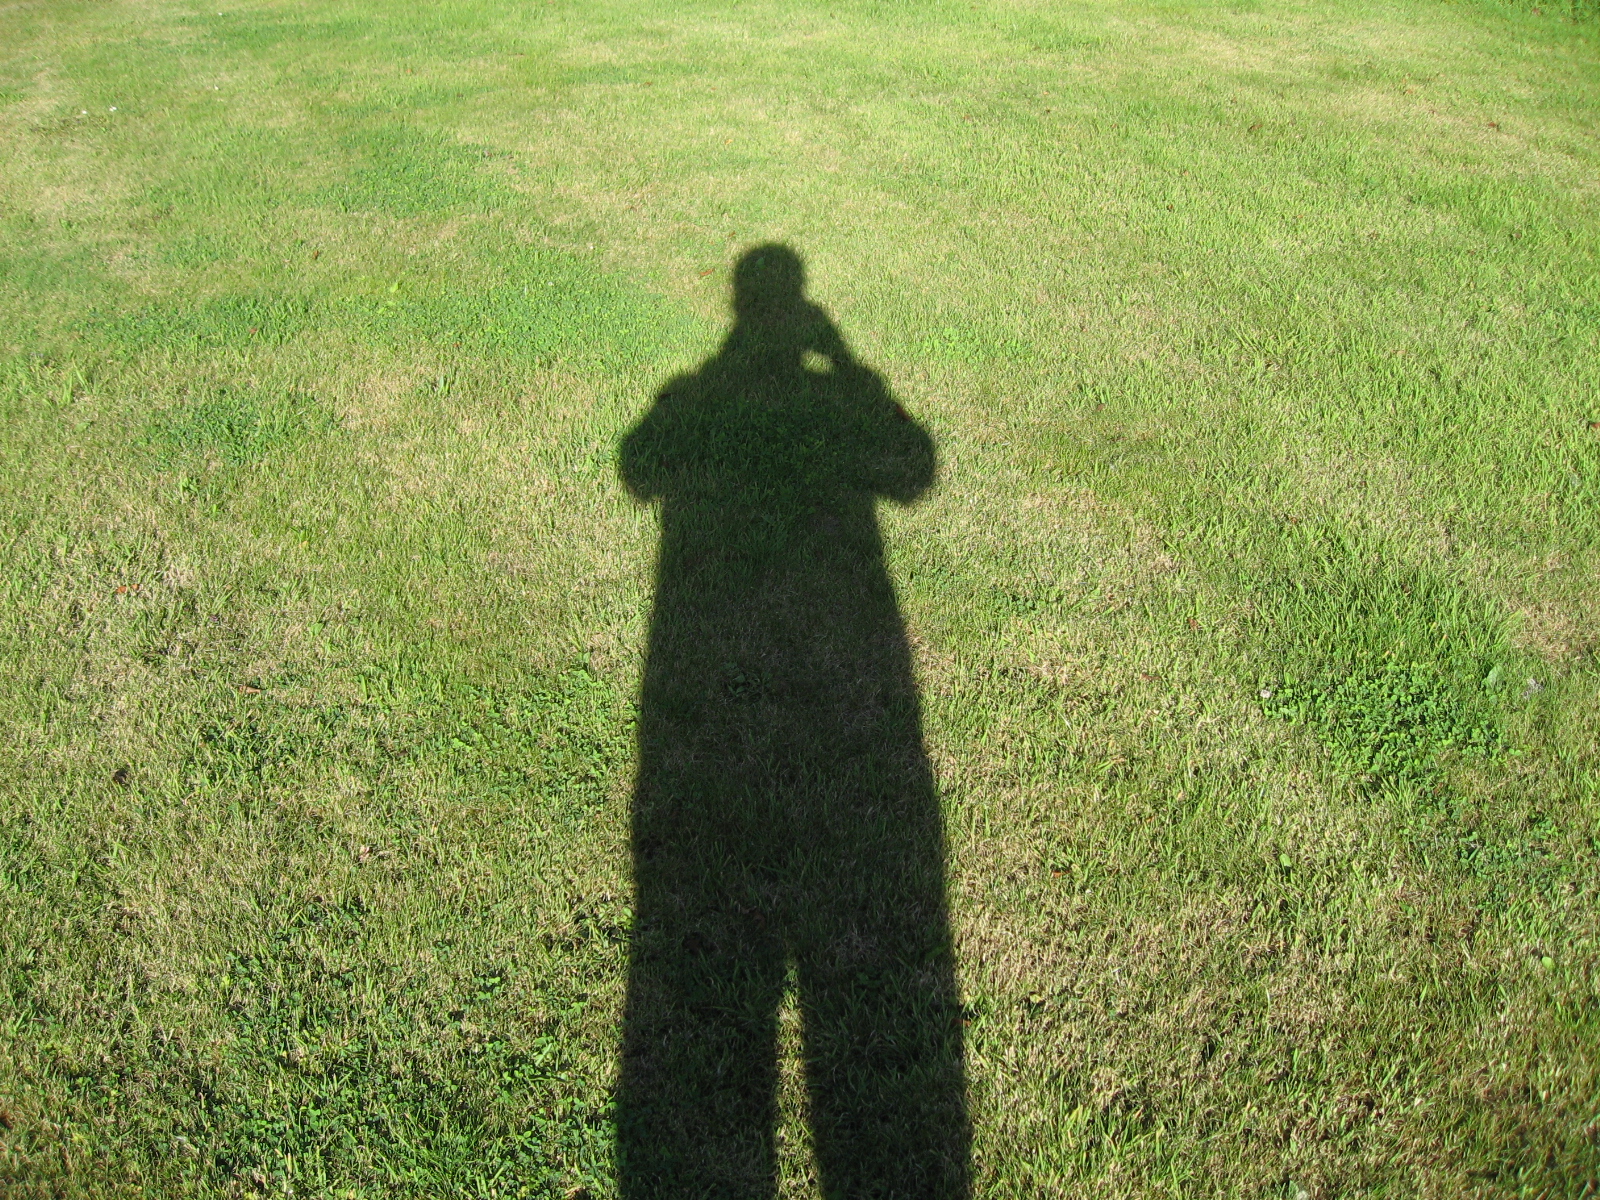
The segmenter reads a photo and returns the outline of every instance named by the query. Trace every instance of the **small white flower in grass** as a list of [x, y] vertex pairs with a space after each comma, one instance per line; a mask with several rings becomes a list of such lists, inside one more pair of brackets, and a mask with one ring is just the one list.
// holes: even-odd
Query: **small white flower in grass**
[[117, 106], [110, 106], [109, 111], [112, 112], [117, 112]]

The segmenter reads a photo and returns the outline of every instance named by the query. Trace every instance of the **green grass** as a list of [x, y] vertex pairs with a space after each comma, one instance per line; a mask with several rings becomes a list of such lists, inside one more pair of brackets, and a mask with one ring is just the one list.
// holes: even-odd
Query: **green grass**
[[[628, 1158], [627, 996], [661, 961], [660, 926], [635, 922], [635, 783], [655, 779], [651, 747], [700, 746], [719, 796], [767, 777], [722, 749], [742, 711], [786, 715], [809, 682], [797, 658], [711, 663], [736, 621], [691, 646], [715, 719], [648, 685], [661, 511], [631, 497], [618, 455], [666, 385], [719, 353], [737, 257], [767, 241], [805, 256], [811, 296], [934, 443], [938, 479], [918, 503], [878, 505], [891, 601], [844, 620], [842, 640], [908, 650], [921, 717], [891, 734], [933, 777], [933, 822], [901, 847], [944, 885], [921, 905], [927, 976], [954, 975], [965, 1093], [945, 1147], [978, 1196], [1582, 1196], [1600, 1188], [1600, 242], [1600, 45], [1584, 4], [837, 2], [192, 5], [22, 2], [0, 12], [0, 889], [0, 1190], [11, 1196], [648, 1196]], [[763, 966], [781, 1196], [817, 1195], [835, 1137], [807, 1087], [832, 1069], [815, 1033], [911, 983], [828, 985], [844, 1016], [812, 1008], [804, 973], [831, 943], [819, 910], [785, 918], [817, 940]], [[853, 878], [804, 838], [776, 849], [818, 904]], [[707, 1142], [706, 1193], [753, 1194], [761, 1155]], [[756, 479], [847, 468], [794, 449], [734, 466]], [[801, 541], [831, 528], [794, 494], [767, 514]], [[813, 779], [844, 779], [824, 748], [772, 742]], [[702, 1018], [666, 1003], [650, 1018], [669, 1033]], [[804, 719], [844, 737], [836, 698]], [[747, 563], [781, 546], [733, 531]], [[705, 876], [711, 838], [673, 860]]]

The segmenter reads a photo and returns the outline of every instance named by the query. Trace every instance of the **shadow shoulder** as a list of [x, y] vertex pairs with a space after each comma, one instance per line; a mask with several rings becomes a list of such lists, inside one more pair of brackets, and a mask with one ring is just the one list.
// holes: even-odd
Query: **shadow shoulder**
[[668, 485], [674, 466], [693, 456], [697, 433], [704, 419], [705, 399], [708, 389], [703, 370], [674, 376], [657, 393], [649, 409], [621, 439], [618, 457], [619, 474], [630, 492], [640, 499], [650, 499], [661, 494]]

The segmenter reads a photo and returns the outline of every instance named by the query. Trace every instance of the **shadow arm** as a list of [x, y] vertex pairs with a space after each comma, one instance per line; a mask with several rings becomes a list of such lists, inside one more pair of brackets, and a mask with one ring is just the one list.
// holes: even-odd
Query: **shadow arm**
[[859, 449], [859, 484], [875, 494], [901, 504], [912, 504], [932, 485], [936, 472], [936, 455], [932, 436], [894, 399], [880, 376], [855, 358], [834, 322], [819, 308], [812, 306], [812, 327], [804, 348], [823, 355], [833, 364], [834, 375], [855, 427], [852, 441]]
[[937, 468], [936, 453], [932, 436], [901, 405], [889, 399], [887, 413], [884, 419], [889, 428], [883, 444], [874, 490], [880, 495], [902, 505], [909, 505], [921, 498], [934, 482]]
[[851, 359], [837, 368], [847, 393], [855, 398], [853, 406], [858, 424], [857, 444], [863, 448], [862, 483], [874, 494], [906, 506], [918, 500], [934, 482], [937, 466], [935, 444], [929, 432], [895, 399], [877, 373]]
[[682, 452], [683, 433], [681, 415], [686, 380], [678, 379], [668, 384], [657, 397], [649, 411], [620, 441], [618, 456], [619, 477], [631, 495], [642, 502], [650, 502], [662, 496], [668, 490], [669, 480], [677, 466], [675, 451]]

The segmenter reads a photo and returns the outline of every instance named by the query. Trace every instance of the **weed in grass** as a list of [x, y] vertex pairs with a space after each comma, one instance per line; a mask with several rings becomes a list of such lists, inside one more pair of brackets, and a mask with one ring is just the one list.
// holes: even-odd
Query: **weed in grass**
[[177, 405], [154, 413], [144, 435], [155, 465], [166, 470], [180, 463], [191, 465], [211, 458], [233, 467], [253, 464], [273, 450], [305, 436], [331, 429], [335, 422], [310, 396], [293, 392], [270, 398], [221, 385], [208, 389], [200, 389]]
[[347, 134], [341, 145], [350, 166], [350, 181], [330, 191], [326, 198], [345, 211], [381, 211], [402, 217], [465, 209], [487, 211], [504, 206], [511, 194], [507, 185], [483, 170], [488, 149], [459, 145], [433, 132], [420, 131], [404, 124], [383, 123]]
[[1365, 787], [1431, 781], [1449, 751], [1492, 758], [1503, 750], [1495, 685], [1511, 658], [1506, 615], [1459, 583], [1430, 572], [1404, 569], [1386, 560], [1381, 549], [1329, 540], [1314, 531], [1291, 538], [1296, 565], [1291, 572], [1268, 571], [1259, 589], [1261, 618], [1273, 624], [1282, 664], [1279, 674], [1264, 682], [1259, 693], [1265, 713], [1306, 727], [1325, 744], [1339, 773]]
[[1330, 751], [1335, 768], [1364, 787], [1431, 782], [1439, 772], [1442, 758], [1451, 751], [1491, 758], [1503, 751], [1502, 738], [1491, 715], [1473, 712], [1435, 668], [1390, 660], [1363, 672], [1333, 680], [1303, 682], [1291, 677], [1262, 689], [1263, 709], [1268, 714], [1311, 729]]
[[154, 306], [120, 317], [92, 315], [83, 322], [83, 329], [132, 349], [151, 347], [215, 348], [281, 344], [307, 328], [314, 312], [311, 303], [303, 297], [252, 294], [206, 300], [192, 309]]

